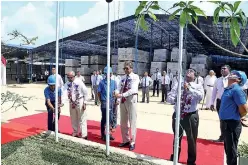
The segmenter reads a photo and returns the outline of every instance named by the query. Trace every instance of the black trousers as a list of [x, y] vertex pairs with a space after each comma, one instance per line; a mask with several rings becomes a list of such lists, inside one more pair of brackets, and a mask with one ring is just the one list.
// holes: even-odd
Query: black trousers
[[153, 85], [153, 96], [155, 96], [155, 88], [157, 91], [157, 96], [159, 96], [159, 80], [154, 80]]
[[[220, 120], [220, 130], [221, 134], [219, 138], [220, 140], [224, 140], [224, 131], [225, 127], [224, 129], [223, 121]], [[222, 100], [218, 99], [216, 101], [216, 107], [218, 115], [219, 115], [220, 105], [221, 105], [221, 101]]]
[[[46, 103], [46, 105], [48, 114], [48, 118], [47, 123], [48, 130], [55, 131], [55, 112], [50, 109], [47, 105]], [[54, 107], [55, 107], [55, 102], [51, 102]], [[58, 113], [58, 120], [60, 117], [60, 113]]]
[[167, 97], [167, 93], [169, 89], [169, 85], [167, 84], [163, 85], [162, 83], [161, 87], [162, 95], [162, 102], [166, 101]]
[[[187, 132], [186, 133], [188, 146], [188, 154], [187, 165], [197, 165], [195, 164], [196, 160], [196, 152], [197, 154], [196, 148], [198, 132], [199, 120], [199, 116], [197, 110], [196, 112], [187, 114], [184, 118], [180, 120], [179, 133], [179, 153], [178, 158], [180, 157], [181, 147], [181, 142], [183, 135], [183, 131]], [[172, 128], [175, 136], [175, 125], [176, 119], [176, 114], [174, 111], [172, 118]], [[174, 147], [175, 139], [175, 137], [174, 135], [173, 145]], [[173, 154], [174, 152], [174, 148], [173, 146]]]
[[224, 147], [226, 155], [227, 165], [237, 165], [237, 154], [238, 156], [237, 148], [239, 139], [242, 129], [241, 121], [239, 120], [223, 120], [223, 124], [225, 125], [224, 136]]
[[[103, 137], [105, 136], [105, 132], [106, 118], [106, 102], [102, 101], [101, 102], [101, 111], [102, 115], [101, 122], [101, 136]], [[111, 127], [113, 123], [113, 111], [112, 107], [114, 106], [110, 105], [109, 110], [109, 126]]]

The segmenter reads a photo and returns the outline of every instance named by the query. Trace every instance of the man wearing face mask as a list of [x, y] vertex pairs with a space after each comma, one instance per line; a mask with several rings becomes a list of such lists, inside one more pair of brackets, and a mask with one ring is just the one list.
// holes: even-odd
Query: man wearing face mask
[[[179, 140], [179, 153], [178, 158], [180, 157], [181, 147], [181, 142], [183, 134], [183, 131], [185, 131], [187, 136], [188, 148], [188, 154], [187, 165], [197, 165], [195, 164], [196, 158], [196, 142], [198, 134], [199, 118], [198, 112], [197, 105], [202, 99], [204, 94], [204, 90], [202, 85], [201, 84], [197, 84], [194, 82], [196, 77], [196, 71], [192, 69], [188, 69], [186, 73], [186, 75], [185, 80], [183, 84], [178, 86], [178, 84], [175, 86], [182, 87], [182, 93], [180, 103], [181, 103], [180, 116]], [[175, 113], [174, 111], [172, 118], [172, 128], [175, 136], [175, 132], [176, 112]], [[176, 100], [176, 95], [172, 95], [171, 96], [168, 100], [168, 101], [175, 100], [172, 102], [176, 102], [180, 100]], [[170, 160], [173, 161], [173, 159], [174, 155], [172, 153]], [[173, 144], [173, 146], [175, 141], [175, 137], [174, 136]], [[178, 91], [173, 89], [172, 91], [176, 92]], [[176, 104], [174, 107], [175, 111], [176, 111]], [[175, 96], [172, 100], [172, 96]], [[174, 146], [173, 149], [174, 151]]]
[[[137, 98], [139, 82], [139, 77], [138, 75], [133, 73], [133, 63], [131, 62], [125, 62], [124, 67], [125, 74], [122, 78], [121, 80], [121, 84], [116, 92], [115, 97], [120, 99], [120, 123], [122, 136], [122, 140], [123, 142], [118, 146], [120, 147], [124, 147], [129, 146], [129, 150], [131, 151], [135, 149], [136, 131], [137, 111]], [[130, 139], [129, 133], [129, 129], [128, 122], [130, 123], [131, 131], [131, 137]]]
[[[221, 98], [224, 91], [224, 88], [226, 88], [228, 84], [228, 78], [231, 69], [229, 65], [225, 65], [221, 67], [221, 73], [222, 77], [218, 78], [215, 82], [213, 89], [211, 103], [210, 109], [213, 111], [214, 109], [214, 105], [216, 99], [216, 109], [219, 114], [219, 111], [221, 103]], [[220, 119], [220, 130], [221, 134], [218, 140], [215, 141], [218, 142], [222, 142], [224, 141], [223, 132], [224, 128], [222, 123]]]
[[223, 130], [224, 138], [224, 145], [226, 156], [227, 165], [237, 165], [237, 147], [242, 128], [241, 122], [241, 118], [245, 116], [247, 113], [248, 109], [248, 105], [246, 96], [245, 92], [241, 88], [245, 83], [247, 81], [247, 77], [245, 73], [241, 71], [232, 71], [229, 77], [228, 78], [228, 86], [226, 87], [221, 99], [221, 103], [219, 113], [220, 120], [221, 120], [223, 124], [225, 129]]
[[[44, 92], [45, 100], [45, 104], [47, 109], [48, 115], [48, 121], [47, 123], [49, 132], [50, 131], [55, 131], [55, 115], [54, 117], [55, 109], [55, 90], [56, 80], [55, 75], [50, 75], [47, 80], [48, 85], [45, 89]], [[62, 106], [61, 103], [61, 88], [58, 88], [58, 103], [59, 107], [58, 112], [58, 120], [60, 116], [60, 106]]]
[[87, 139], [87, 125], [86, 106], [86, 102], [88, 98], [88, 95], [87, 88], [83, 82], [77, 79], [75, 79], [75, 72], [72, 71], [67, 74], [67, 77], [68, 81], [65, 85], [65, 89], [66, 89], [69, 101], [70, 114], [71, 122], [73, 130], [72, 136], [76, 136], [80, 137], [84, 139]]

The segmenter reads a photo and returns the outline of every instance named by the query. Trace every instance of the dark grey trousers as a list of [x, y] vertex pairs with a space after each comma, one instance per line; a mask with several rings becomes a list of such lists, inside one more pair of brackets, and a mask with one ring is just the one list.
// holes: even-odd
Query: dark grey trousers
[[[187, 132], [186, 133], [188, 146], [188, 154], [187, 165], [195, 165], [197, 151], [196, 150], [197, 138], [198, 134], [199, 118], [198, 112], [196, 110], [196, 112], [188, 114], [181, 120], [180, 119], [179, 134], [179, 154], [178, 158], [180, 157], [181, 147], [181, 142], [183, 135], [183, 131]], [[172, 118], [172, 128], [175, 136], [175, 126], [176, 118], [176, 114], [174, 111]], [[173, 145], [174, 146], [175, 138], [174, 136]], [[173, 154], [174, 152], [174, 147], [173, 148]]]
[[[219, 138], [220, 140], [224, 140], [224, 128], [225, 130], [224, 126], [223, 121], [220, 120], [220, 130], [221, 134]], [[219, 115], [220, 105], [221, 105], [221, 101], [222, 100], [218, 99], [216, 101], [216, 107], [218, 115]]]

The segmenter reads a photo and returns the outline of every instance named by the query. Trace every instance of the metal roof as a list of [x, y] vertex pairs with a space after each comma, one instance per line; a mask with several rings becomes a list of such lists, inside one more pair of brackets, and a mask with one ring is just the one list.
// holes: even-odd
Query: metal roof
[[[139, 30], [138, 39], [138, 49], [149, 51], [151, 46], [154, 49], [170, 49], [174, 47], [178, 47], [179, 33], [179, 25], [178, 20], [168, 21], [168, 15], [160, 14], [157, 17], [159, 21], [155, 22], [147, 16], [146, 19], [148, 22], [149, 30], [147, 31]], [[77, 57], [85, 55], [107, 55], [107, 24], [106, 24], [67, 37], [60, 40], [60, 48], [64, 54]], [[116, 54], [117, 52], [115, 48], [120, 47], [118, 48], [131, 47], [135, 47], [135, 39], [136, 35], [135, 28], [136, 20], [135, 16], [130, 16], [111, 23], [111, 48], [112, 54]], [[217, 26], [213, 24], [213, 18], [209, 16], [206, 20], [204, 17], [199, 17], [199, 21], [196, 25], [210, 38], [215, 42], [223, 47], [235, 52], [245, 55], [244, 50], [240, 43], [236, 48], [231, 44], [229, 29], [224, 30], [221, 22], [222, 18], [220, 18], [220, 22]], [[184, 32], [185, 45], [184, 46], [188, 52], [209, 55], [215, 54], [232, 56], [218, 48], [211, 43], [198, 31], [191, 25], [188, 25]], [[55, 41], [33, 49], [33, 51], [37, 53], [42, 52], [46, 52], [55, 53]], [[244, 44], [248, 46], [248, 24], [245, 29], [241, 29], [241, 39]]]

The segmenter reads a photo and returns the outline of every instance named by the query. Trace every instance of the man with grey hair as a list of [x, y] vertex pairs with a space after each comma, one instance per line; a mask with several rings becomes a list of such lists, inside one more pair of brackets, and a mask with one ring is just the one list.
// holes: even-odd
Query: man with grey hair
[[214, 84], [217, 78], [216, 79], [215, 72], [212, 70], [210, 70], [209, 73], [210, 74], [206, 76], [204, 83], [204, 88], [206, 96], [206, 110], [210, 109], [212, 97], [212, 95]]
[[69, 101], [70, 114], [71, 122], [73, 130], [72, 136], [77, 136], [82, 138], [87, 139], [87, 127], [86, 108], [86, 102], [88, 98], [88, 94], [87, 89], [84, 83], [81, 81], [77, 79], [75, 79], [75, 72], [72, 71], [67, 74], [67, 77], [68, 81], [65, 85], [65, 89], [66, 89]]
[[[139, 82], [139, 77], [138, 75], [133, 73], [133, 66], [132, 62], [125, 62], [124, 67], [125, 74], [121, 79], [121, 84], [119, 88], [115, 93], [115, 97], [118, 98], [118, 102], [120, 102], [120, 117], [121, 117], [120, 121], [122, 137], [122, 143], [118, 146], [121, 147], [129, 146], [129, 150], [131, 151], [135, 149], [136, 131], [137, 111], [137, 98]], [[131, 138], [130, 140], [128, 122], [129, 121], [131, 129]]]

